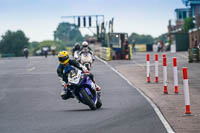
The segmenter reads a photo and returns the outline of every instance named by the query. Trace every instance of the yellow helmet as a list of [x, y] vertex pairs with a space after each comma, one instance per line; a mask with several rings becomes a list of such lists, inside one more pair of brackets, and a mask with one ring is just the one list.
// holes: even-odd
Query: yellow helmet
[[67, 64], [69, 61], [69, 56], [67, 52], [68, 51], [61, 51], [61, 53], [60, 51], [58, 55], [58, 59], [60, 63], [61, 64]]

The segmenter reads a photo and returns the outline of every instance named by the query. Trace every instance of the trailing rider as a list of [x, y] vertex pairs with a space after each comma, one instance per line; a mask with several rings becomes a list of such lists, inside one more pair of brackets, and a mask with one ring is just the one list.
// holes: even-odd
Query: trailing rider
[[83, 54], [82, 53], [87, 51], [88, 52], [92, 55], [93, 62], [94, 60], [94, 55], [92, 50], [89, 46], [89, 45], [87, 41], [83, 41], [82, 44], [82, 49], [81, 47], [79, 55]]
[[81, 47], [79, 43], [75, 43], [75, 45], [73, 49], [72, 50], [72, 56], [74, 56], [75, 51], [78, 51], [78, 53], [81, 49]]

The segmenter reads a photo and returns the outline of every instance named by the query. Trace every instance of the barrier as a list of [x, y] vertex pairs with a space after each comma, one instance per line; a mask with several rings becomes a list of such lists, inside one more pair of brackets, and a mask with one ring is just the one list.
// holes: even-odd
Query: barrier
[[100, 58], [101, 58], [108, 61], [111, 60], [111, 48], [103, 47], [101, 47], [100, 50]]
[[71, 54], [72, 56], [72, 47], [67, 47], [66, 50], [70, 56]]
[[176, 57], [173, 57], [173, 70], [174, 84], [174, 93], [178, 93], [178, 78], [177, 65], [177, 61]]
[[150, 55], [148, 53], [146, 56], [146, 62], [147, 68], [146, 66], [147, 72], [147, 82], [150, 83]]
[[158, 63], [158, 54], [155, 54], [155, 82], [158, 83], [159, 81], [158, 74], [159, 76]]
[[187, 68], [185, 67], [182, 68], [183, 74], [183, 84], [184, 94], [185, 102], [186, 110], [185, 114], [188, 115], [186, 114], [191, 114], [190, 107], [190, 103], [189, 90], [188, 79]]
[[132, 57], [133, 51], [132, 48], [133, 50], [132, 44], [129, 44], [129, 59], [133, 58]]
[[163, 57], [163, 82], [164, 90], [164, 94], [168, 94], [167, 83], [167, 58], [165, 57]]
[[135, 44], [135, 48], [137, 52], [146, 52], [147, 51], [146, 44]]

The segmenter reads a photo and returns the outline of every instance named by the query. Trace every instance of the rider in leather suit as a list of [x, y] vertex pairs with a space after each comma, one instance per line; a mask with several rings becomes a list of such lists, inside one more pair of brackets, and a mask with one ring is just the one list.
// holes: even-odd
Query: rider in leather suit
[[92, 55], [93, 62], [94, 60], [94, 55], [92, 50], [89, 46], [88, 42], [86, 41], [85, 40], [82, 44], [82, 48], [80, 50], [79, 55], [80, 55], [85, 52], [87, 51], [88, 52]]
[[89, 73], [87, 70], [87, 68], [76, 61], [74, 60], [69, 59], [69, 56], [67, 52], [65, 51], [61, 51], [58, 55], [58, 59], [60, 63], [58, 66], [57, 70], [57, 74], [63, 87], [63, 89], [61, 93], [61, 96], [63, 100], [66, 100], [70, 98], [73, 98], [73, 96], [71, 92], [67, 89], [68, 78], [68, 74], [72, 69], [77, 68], [88, 74], [90, 78], [94, 83], [97, 91], [100, 92], [100, 88], [96, 83], [94, 79], [94, 78], [93, 74]]

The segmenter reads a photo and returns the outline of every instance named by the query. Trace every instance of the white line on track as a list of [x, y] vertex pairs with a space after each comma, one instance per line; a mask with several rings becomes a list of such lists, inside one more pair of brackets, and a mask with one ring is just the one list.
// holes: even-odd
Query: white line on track
[[133, 64], [134, 63], [140, 67], [145, 67], [146, 65], [147, 64], [142, 64], [135, 62], [137, 61], [132, 60]]
[[130, 85], [138, 91], [150, 104], [153, 108], [156, 113], [160, 119], [162, 123], [166, 129], [168, 133], [175, 133], [168, 122], [167, 121], [159, 109], [148, 96], [143, 93], [143, 91], [142, 91], [138, 88], [137, 88], [125, 77], [114, 68], [105, 61], [96, 56], [96, 58], [105, 64], [112, 70], [115, 72], [121, 77], [128, 82], [129, 86]]
[[36, 67], [31, 67], [33, 68], [30, 68], [26, 71], [30, 71], [28, 72], [32, 71], [36, 69]]
[[184, 55], [180, 55], [182, 58], [187, 59], [188, 59], [188, 56]]

